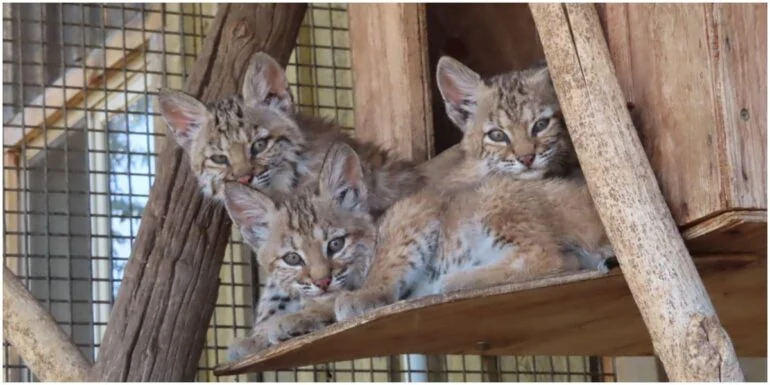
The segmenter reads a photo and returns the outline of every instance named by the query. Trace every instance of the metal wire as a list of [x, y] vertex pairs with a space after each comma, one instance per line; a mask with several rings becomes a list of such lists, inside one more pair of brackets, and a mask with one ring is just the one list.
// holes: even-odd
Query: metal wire
[[[165, 127], [152, 107], [158, 86], [180, 89], [200, 50], [216, 9], [216, 4], [3, 4], [3, 49], [4, 175], [5, 263], [46, 307], [89, 359], [96, 359], [104, 330], [156, 171], [156, 156], [165, 143]], [[197, 381], [342, 381], [346, 382], [401, 381], [423, 373], [432, 381], [614, 381], [615, 375], [604, 359], [583, 357], [534, 357], [428, 356], [426, 369], [410, 367], [412, 361], [394, 357], [378, 357], [237, 376], [216, 378], [211, 371], [218, 362], [224, 361], [227, 344], [250, 331], [254, 298], [258, 298], [266, 274], [257, 267], [251, 252], [234, 232], [221, 269], [219, 295], [200, 362]], [[286, 73], [301, 110], [338, 120], [347, 130], [353, 130], [353, 92], [346, 4], [310, 4]], [[3, 371], [5, 381], [36, 381], [14, 350], [4, 340]]]

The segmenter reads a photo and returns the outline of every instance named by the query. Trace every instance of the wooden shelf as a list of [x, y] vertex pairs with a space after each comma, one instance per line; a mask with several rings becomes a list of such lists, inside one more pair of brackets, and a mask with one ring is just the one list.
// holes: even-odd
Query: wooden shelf
[[682, 235], [690, 252], [694, 254], [743, 253], [761, 255], [767, 255], [767, 210], [730, 210], [717, 215], [692, 226], [683, 231]]
[[[215, 369], [216, 376], [290, 368], [322, 363], [369, 357], [408, 353], [441, 354], [532, 355], [649, 355], [653, 353], [650, 338], [621, 273], [616, 269], [605, 276], [593, 271], [443, 296], [439, 295], [395, 303], [353, 320], [333, 325], [323, 330], [297, 338], [236, 362], [222, 364]], [[698, 256], [694, 259], [723, 325], [729, 333], [740, 356], [766, 356], [767, 272], [766, 257], [751, 255]], [[661, 256], [661, 263], [665, 263], [665, 256]]]

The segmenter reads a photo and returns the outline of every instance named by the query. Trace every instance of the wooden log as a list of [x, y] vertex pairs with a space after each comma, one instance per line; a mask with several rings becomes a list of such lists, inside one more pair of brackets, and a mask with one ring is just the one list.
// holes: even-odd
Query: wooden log
[[430, 93], [431, 81], [427, 47], [427, 31], [425, 4], [406, 4], [389, 3], [385, 4], [350, 4], [348, 8], [352, 59], [352, 66], [355, 103], [355, 136], [388, 146], [403, 157], [419, 161], [427, 159], [433, 152], [433, 130]]
[[710, 299], [667, 207], [630, 117], [614, 71], [595, 7], [589, 4], [530, 4], [567, 124], [595, 204], [605, 226], [634, 299], [652, 338], [653, 346], [672, 381], [741, 381], [743, 377], [731, 340], [721, 325]]
[[[87, 377], [93, 381], [133, 381], [172, 382], [193, 380], [217, 298], [220, 268], [230, 233], [231, 223], [223, 207], [203, 197], [194, 176], [190, 172], [188, 159], [180, 148], [168, 141], [160, 156], [157, 176], [146, 206], [132, 254], [126, 266], [124, 276], [97, 361]], [[306, 9], [306, 4], [222, 4], [206, 39], [203, 49], [185, 85], [185, 91], [208, 102], [238, 92], [251, 55], [258, 51], [266, 51], [285, 65], [294, 46], [297, 34]]]
[[8, 268], [4, 266], [3, 287], [3, 326], [4, 338], [13, 346], [36, 377], [42, 381], [84, 381], [91, 365], [65, 332], [59, 327], [53, 318], [28, 291], [20, 281]]

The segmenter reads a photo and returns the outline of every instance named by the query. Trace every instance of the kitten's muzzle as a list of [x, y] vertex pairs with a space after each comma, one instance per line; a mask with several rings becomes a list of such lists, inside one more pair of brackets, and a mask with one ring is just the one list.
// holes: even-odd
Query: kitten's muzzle
[[313, 282], [316, 286], [325, 291], [327, 290], [331, 283], [331, 277], [326, 277], [326, 278], [315, 280], [313, 280]]
[[527, 167], [530, 167], [534, 161], [536, 156], [534, 153], [530, 153], [532, 154], [520, 155], [522, 156], [517, 156], [517, 160], [521, 163]]
[[249, 185], [253, 176], [251, 175], [243, 175], [245, 176], [238, 177], [237, 180], [240, 183], [245, 185]]

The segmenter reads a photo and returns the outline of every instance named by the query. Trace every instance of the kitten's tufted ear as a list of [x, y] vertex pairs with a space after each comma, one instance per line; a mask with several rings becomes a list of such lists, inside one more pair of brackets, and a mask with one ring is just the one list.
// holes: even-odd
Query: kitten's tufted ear
[[543, 62], [543, 65], [529, 70], [530, 72], [528, 77], [527, 75], [527, 81], [533, 85], [548, 86], [552, 87], [552, 77], [551, 79], [549, 68]]
[[276, 208], [274, 202], [266, 195], [254, 189], [239, 183], [227, 182], [224, 189], [225, 205], [227, 210], [234, 223], [237, 224], [245, 240], [254, 247], [256, 247], [267, 240], [269, 229], [269, 224], [276, 212]]
[[251, 59], [244, 80], [242, 91], [242, 95], [246, 104], [254, 106], [259, 105], [264, 105], [276, 108], [285, 112], [291, 112], [294, 107], [293, 97], [289, 88], [289, 84], [284, 70], [276, 60], [266, 53], [262, 52], [256, 52]]
[[446, 110], [449, 117], [456, 126], [465, 132], [469, 120], [475, 112], [477, 102], [475, 92], [481, 81], [481, 79], [479, 75], [458, 61], [448, 56], [442, 56], [438, 62], [436, 75], [438, 87], [444, 101]]
[[319, 192], [325, 197], [334, 201], [346, 210], [367, 211], [367, 189], [364, 179], [364, 175], [360, 160], [357, 154], [349, 145], [340, 142], [335, 144], [328, 150], [324, 161], [319, 179]]
[[211, 115], [206, 106], [201, 102], [195, 98], [181, 91], [162, 88], [158, 94], [158, 101], [161, 114], [178, 143], [188, 151], [190, 144], [201, 129], [206, 125], [209, 120]]

